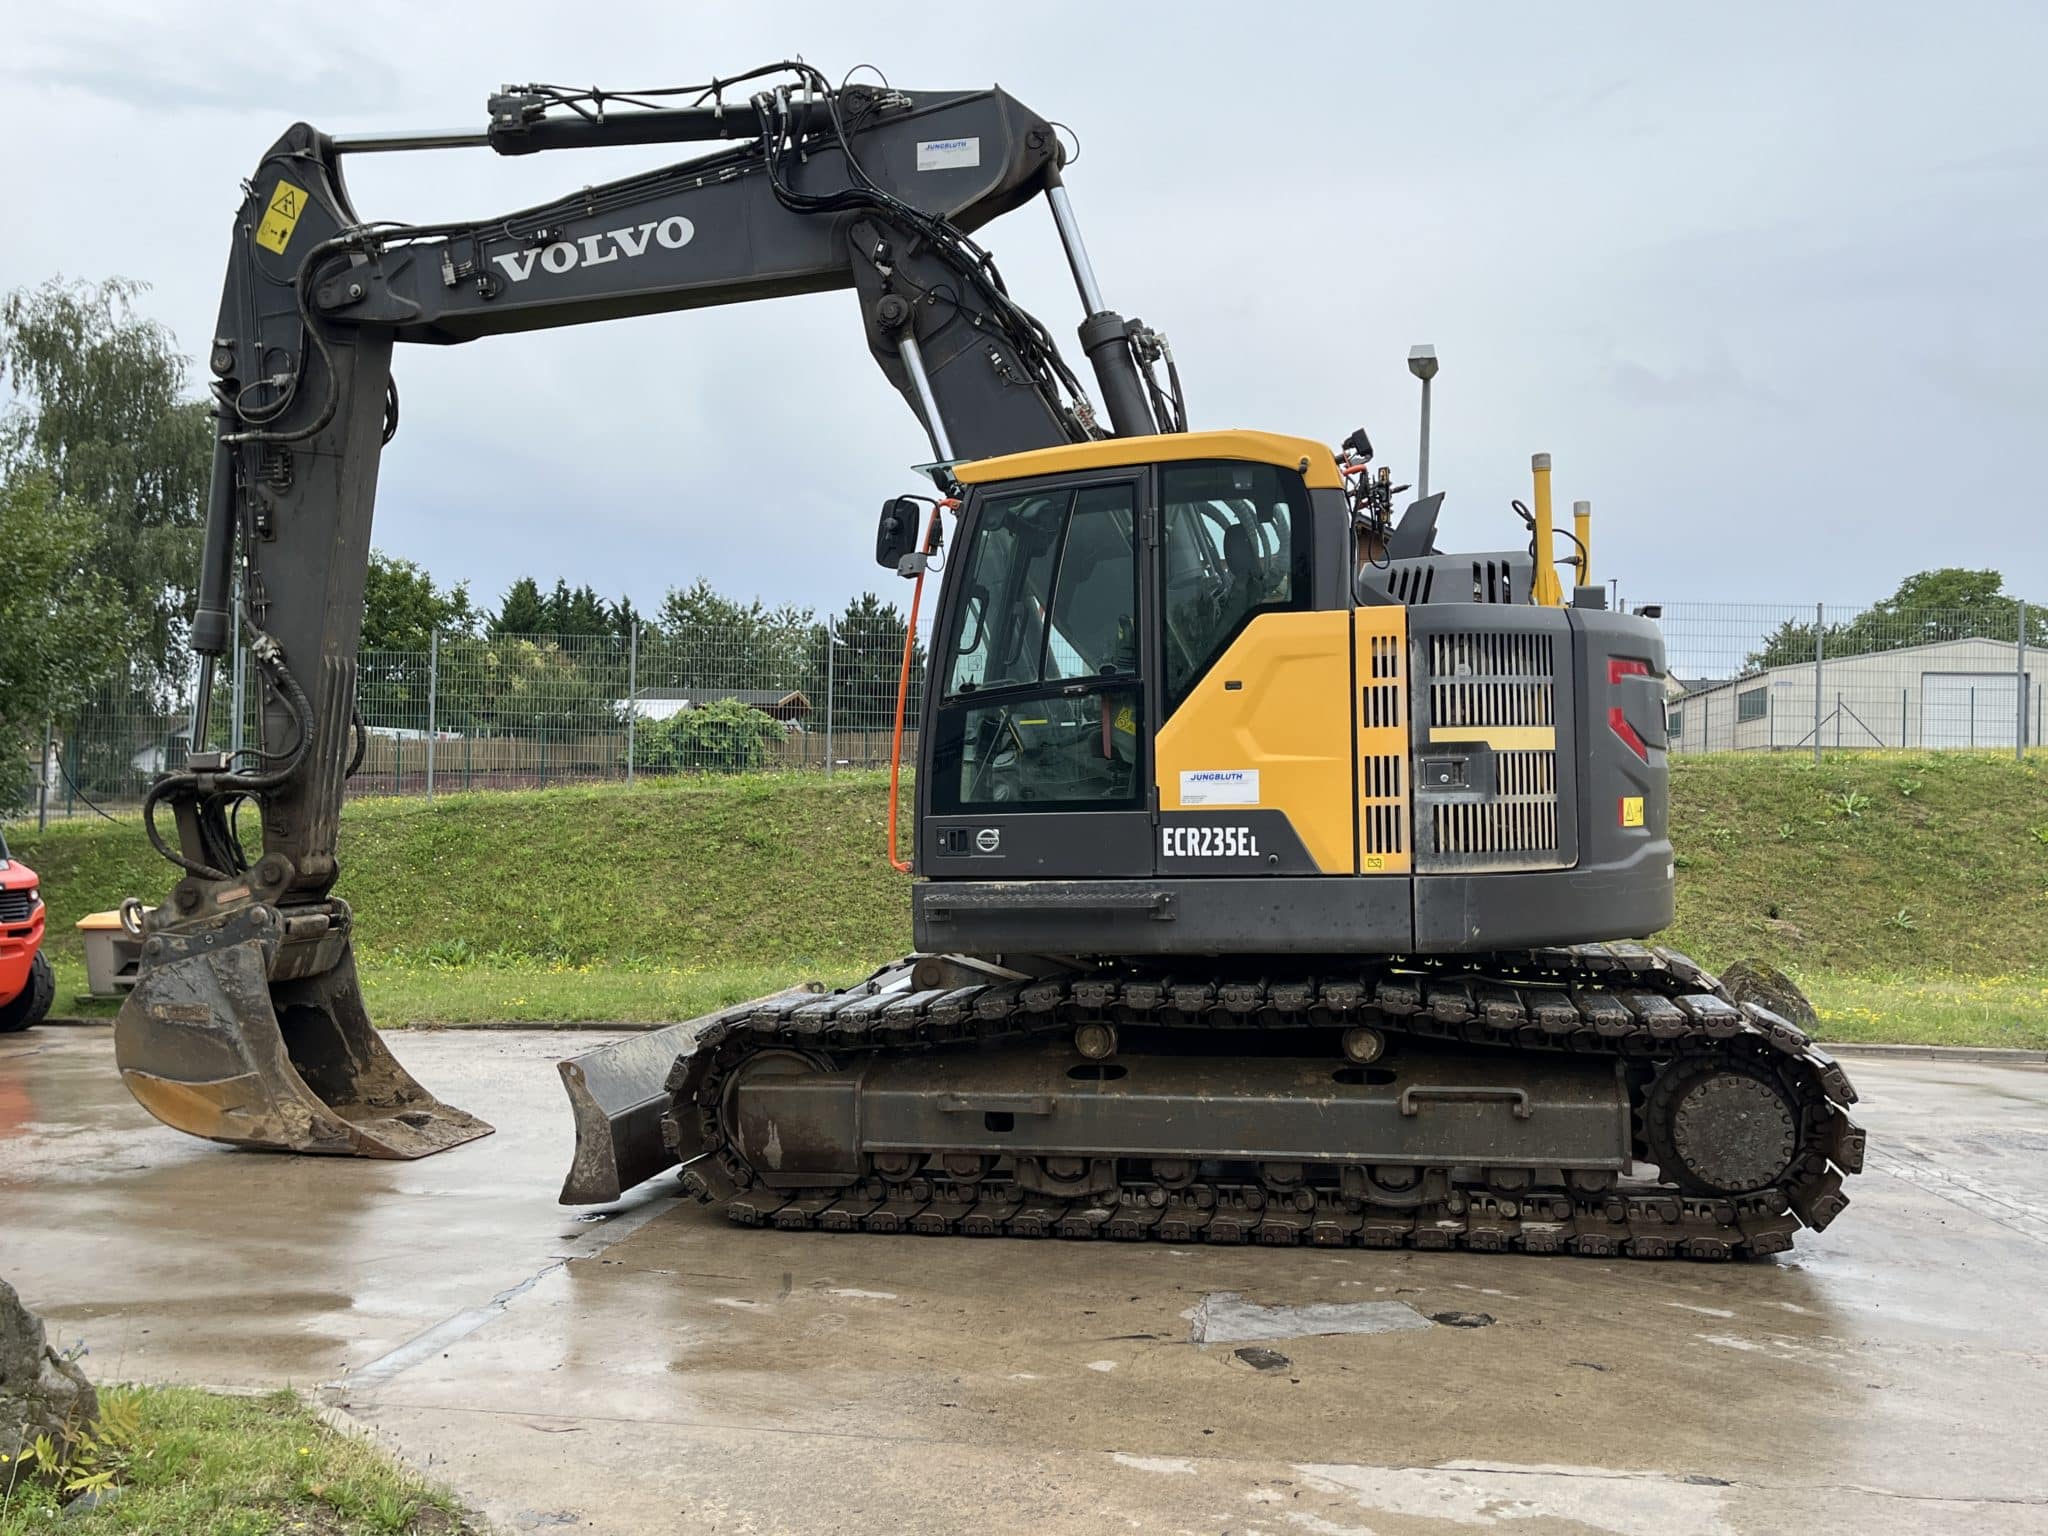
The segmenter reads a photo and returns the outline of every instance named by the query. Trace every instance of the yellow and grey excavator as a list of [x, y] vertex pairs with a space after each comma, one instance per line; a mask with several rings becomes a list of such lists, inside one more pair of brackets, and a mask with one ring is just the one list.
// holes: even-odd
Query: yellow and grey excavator
[[[245, 183], [210, 360], [218, 429], [193, 642], [203, 668], [191, 741], [205, 742], [211, 666], [238, 624], [261, 677], [261, 745], [240, 757], [197, 750], [149, 791], [148, 836], [184, 876], [148, 920], [140, 978], [117, 1023], [117, 1060], [133, 1095], [167, 1125], [232, 1145], [409, 1158], [461, 1145], [491, 1128], [431, 1096], [392, 1059], [363, 1010], [336, 853], [345, 781], [362, 746], [355, 673], [378, 458], [399, 424], [392, 349], [828, 289], [853, 289], [869, 351], [929, 434], [933, 495], [890, 498], [877, 525], [877, 560], [922, 586], [943, 544], [929, 670], [916, 731], [914, 953], [845, 991], [783, 993], [564, 1063], [580, 1138], [565, 1201], [599, 1200], [680, 1162], [684, 1187], [745, 1223], [804, 1229], [1323, 1244], [1716, 1258], [1774, 1253], [1837, 1215], [1863, 1150], [1844, 1073], [1794, 1027], [1647, 938], [1673, 917], [1659, 632], [1648, 619], [1608, 611], [1581, 548], [1568, 591], [1553, 559], [1547, 459], [1537, 458], [1529, 545], [1470, 555], [1437, 548], [1438, 495], [1403, 507], [1366, 441], [1191, 429], [1167, 339], [1106, 305], [1066, 192], [1056, 127], [1001, 91], [903, 92], [784, 63], [699, 87], [627, 92], [507, 87], [479, 132], [331, 136], [293, 126]], [[348, 155], [484, 145], [504, 154], [724, 139], [725, 149], [492, 220], [415, 226], [363, 220], [342, 185]], [[1086, 313], [1079, 332], [1101, 411], [972, 232], [1037, 197], [1049, 202]], [[234, 810], [254, 804], [262, 852], [244, 850]]]

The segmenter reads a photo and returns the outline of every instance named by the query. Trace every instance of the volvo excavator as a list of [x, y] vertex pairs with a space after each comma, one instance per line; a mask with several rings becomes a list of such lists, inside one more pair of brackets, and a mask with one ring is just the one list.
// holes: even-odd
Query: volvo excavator
[[[379, 455], [399, 426], [393, 349], [833, 289], [852, 290], [866, 347], [929, 437], [931, 495], [890, 497], [876, 527], [880, 564], [936, 591], [929, 669], [915, 726], [913, 952], [854, 987], [781, 993], [563, 1063], [579, 1135], [564, 1201], [599, 1201], [679, 1163], [681, 1187], [745, 1224], [807, 1230], [1342, 1245], [1717, 1259], [1773, 1254], [1836, 1217], [1864, 1153], [1846, 1074], [1795, 1027], [1649, 939], [1673, 918], [1660, 632], [1649, 618], [1609, 611], [1583, 552], [1555, 560], [1547, 458], [1537, 457], [1530, 543], [1471, 555], [1437, 547], [1438, 494], [1403, 506], [1366, 440], [1191, 429], [1167, 338], [1108, 307], [1076, 224], [1057, 127], [1001, 90], [905, 91], [784, 64], [699, 86], [622, 93], [534, 84], [500, 91], [479, 131], [337, 135], [291, 127], [245, 182], [210, 359], [217, 432], [192, 642], [202, 666], [188, 759], [148, 791], [147, 834], [182, 877], [146, 919], [140, 976], [117, 1021], [117, 1064], [134, 1097], [168, 1126], [235, 1146], [401, 1159], [452, 1149], [491, 1130], [414, 1082], [382, 1044], [363, 1007], [336, 853], [345, 783], [363, 748], [356, 665]], [[365, 220], [341, 174], [351, 155], [483, 147], [507, 155], [674, 142], [717, 148], [498, 218], [424, 225]], [[1047, 328], [1011, 296], [975, 230], [1036, 199], [1048, 203], [1085, 311], [1078, 335], [1099, 407]], [[212, 668], [238, 626], [260, 678], [260, 744], [239, 756], [203, 750]]]

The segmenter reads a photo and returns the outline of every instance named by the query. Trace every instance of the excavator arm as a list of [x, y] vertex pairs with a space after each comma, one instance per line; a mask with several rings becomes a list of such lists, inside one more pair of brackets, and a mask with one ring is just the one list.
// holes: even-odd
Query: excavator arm
[[[623, 94], [520, 86], [491, 97], [489, 126], [474, 132], [327, 136], [301, 123], [281, 137], [245, 184], [210, 361], [217, 440], [192, 644], [202, 660], [188, 763], [154, 783], [144, 809], [150, 838], [184, 876], [148, 921], [140, 977], [117, 1022], [117, 1061], [134, 1096], [168, 1125], [222, 1142], [307, 1151], [412, 1158], [486, 1134], [491, 1127], [429, 1095], [392, 1060], [368, 1021], [355, 976], [350, 909], [333, 892], [343, 787], [364, 739], [354, 702], [377, 464], [399, 421], [393, 349], [833, 289], [853, 289], [868, 351], [928, 431], [941, 487], [953, 462], [1063, 443], [1183, 428], [1177, 395], [1154, 382], [1161, 339], [1104, 307], [1059, 176], [1064, 155], [1053, 126], [1001, 91], [915, 92], [829, 83], [806, 65], [780, 65], [701, 88]], [[516, 155], [591, 146], [724, 141], [730, 147], [501, 217], [426, 226], [368, 222], [354, 210], [341, 172], [349, 154], [472, 147]], [[1109, 419], [1101, 423], [1045, 327], [1013, 300], [972, 230], [1041, 194], [1051, 203], [1087, 313], [1080, 336]], [[212, 667], [239, 624], [260, 677], [260, 746], [237, 757], [204, 751]], [[256, 809], [261, 853], [245, 849], [235, 815], [244, 803]]]

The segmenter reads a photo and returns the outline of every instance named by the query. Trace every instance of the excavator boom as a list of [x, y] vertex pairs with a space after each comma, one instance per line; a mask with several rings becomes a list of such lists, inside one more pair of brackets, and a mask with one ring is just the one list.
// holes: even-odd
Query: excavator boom
[[[487, 1124], [439, 1102], [400, 1068], [369, 1023], [355, 974], [350, 907], [335, 894], [340, 804], [365, 737], [355, 708], [356, 666], [379, 456], [399, 423], [392, 349], [834, 289], [853, 289], [867, 349], [928, 432], [941, 480], [954, 460], [1088, 440], [1104, 430], [1046, 328], [1014, 301], [971, 231], [1036, 197], [1049, 197], [1079, 274], [1089, 269], [1060, 179], [1062, 148], [1052, 125], [1000, 90], [912, 93], [859, 85], [836, 90], [806, 66], [787, 64], [687, 92], [689, 103], [518, 86], [491, 97], [488, 128], [460, 133], [328, 136], [300, 123], [276, 142], [244, 185], [210, 357], [217, 440], [193, 640], [202, 663], [189, 763], [153, 784], [144, 812], [151, 840], [184, 876], [149, 920], [142, 974], [116, 1025], [118, 1063], [135, 1097], [168, 1125], [222, 1142], [302, 1151], [413, 1158], [488, 1133]], [[498, 217], [421, 226], [366, 221], [353, 207], [342, 174], [348, 155], [470, 147], [522, 154], [589, 146], [726, 141], [730, 147]], [[1162, 425], [1138, 355], [1149, 334], [1093, 302], [1082, 334], [1116, 430], [1153, 432]], [[239, 758], [204, 751], [212, 666], [237, 625], [261, 680], [260, 747]], [[242, 846], [232, 812], [246, 800], [260, 811], [261, 851]]]

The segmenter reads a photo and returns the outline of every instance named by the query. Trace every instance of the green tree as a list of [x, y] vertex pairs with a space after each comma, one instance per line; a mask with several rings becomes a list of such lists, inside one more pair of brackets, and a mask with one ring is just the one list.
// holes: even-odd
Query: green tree
[[431, 574], [413, 562], [391, 557], [373, 549], [370, 557], [361, 645], [364, 650], [427, 651], [434, 632], [446, 637], [475, 635], [481, 619], [473, 606], [466, 582], [442, 589]]
[[689, 587], [669, 590], [653, 623], [659, 640], [642, 672], [658, 686], [679, 686], [714, 696], [721, 689], [812, 689], [821, 677], [823, 632], [812, 610], [786, 605], [770, 610], [757, 599], [744, 604], [723, 596], [701, 578]]
[[593, 588], [586, 584], [573, 590], [567, 588], [566, 583], [558, 581], [555, 594], [550, 603], [550, 632], [557, 635], [587, 638], [613, 638], [616, 633], [610, 610]]
[[[366, 723], [374, 727], [421, 731], [448, 727], [442, 707], [446, 690], [439, 688], [431, 655], [436, 633], [444, 643], [475, 635], [480, 623], [464, 583], [442, 590], [428, 572], [414, 563], [371, 551], [360, 652], [357, 703]], [[436, 696], [431, 714], [428, 699], [430, 687]]]
[[608, 609], [608, 620], [612, 633], [623, 639], [630, 639], [634, 632], [644, 621], [628, 596], [622, 596], [617, 603], [610, 605]]
[[496, 614], [490, 620], [489, 627], [491, 634], [532, 635], [544, 632], [547, 616], [545, 602], [533, 577], [522, 576], [507, 591]]
[[[2014, 639], [2018, 632], [2021, 599], [2005, 591], [2003, 577], [1998, 571], [1944, 568], [1917, 573], [1902, 580], [1894, 592], [1847, 620], [1817, 628], [1812, 621], [1786, 621], [1764, 639], [1745, 661], [1745, 673], [1814, 660], [1818, 641], [1826, 657], [1846, 657], [1963, 638]], [[2048, 610], [2028, 604], [2028, 646], [2048, 645]]]
[[784, 727], [769, 715], [733, 699], [722, 699], [660, 719], [638, 717], [633, 724], [635, 764], [639, 771], [735, 773], [756, 771], [767, 765], [770, 749], [784, 738]]
[[623, 651], [566, 650], [556, 641], [503, 634], [444, 641], [440, 649], [435, 718], [437, 729], [484, 736], [562, 736], [616, 730], [626, 692], [626, 666]]
[[[893, 603], [884, 603], [872, 592], [862, 594], [830, 621], [840, 643], [832, 665], [833, 704], [836, 727], [843, 731], [879, 731], [888, 729], [893, 722], [905, 634], [905, 617]], [[922, 642], [913, 646], [913, 670], [909, 709], [914, 713], [924, 661]], [[810, 724], [822, 730], [824, 672], [822, 660], [817, 668], [818, 691], [811, 694], [819, 713]]]
[[122, 625], [145, 685], [161, 699], [173, 695], [188, 672], [183, 633], [191, 602], [211, 459], [211, 426], [206, 405], [186, 396], [188, 365], [169, 330], [134, 309], [144, 285], [115, 277], [96, 284], [53, 280], [33, 290], [16, 290], [0, 302], [0, 378], [15, 398], [0, 420], [0, 475], [43, 475], [61, 504], [93, 525], [92, 567], [112, 583], [131, 622]]
[[136, 623], [117, 582], [98, 565], [101, 525], [91, 510], [63, 501], [46, 475], [19, 472], [0, 482], [0, 551], [6, 551], [4, 579], [0, 579], [0, 804], [19, 799], [24, 786], [24, 768], [39, 753], [45, 721], [72, 716], [95, 684], [111, 670], [131, 640]]

